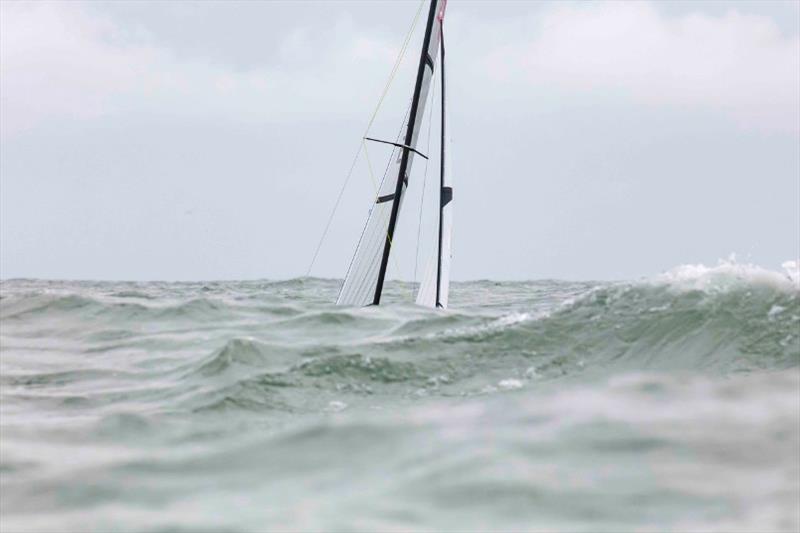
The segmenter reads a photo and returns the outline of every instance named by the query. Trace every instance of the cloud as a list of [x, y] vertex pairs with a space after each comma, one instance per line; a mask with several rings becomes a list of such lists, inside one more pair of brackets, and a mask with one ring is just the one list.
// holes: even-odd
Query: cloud
[[[346, 15], [330, 23], [328, 46], [321, 46], [322, 36], [302, 26], [289, 29], [277, 47], [278, 65], [243, 69], [204, 60], [179, 58], [167, 47], [154, 44], [145, 31], [132, 35], [116, 21], [86, 10], [80, 3], [2, 3], [2, 40], [0, 48], [0, 74], [2, 78], [2, 135], [7, 137], [54, 119], [84, 120], [127, 114], [153, 113], [162, 116], [221, 116], [235, 120], [278, 120], [290, 116], [294, 119], [311, 114], [318, 116], [353, 111], [367, 112], [356, 102], [375, 99], [381, 81], [369, 76], [376, 68], [386, 70], [396, 57], [399, 47], [383, 41], [377, 36], [353, 31], [353, 23]], [[350, 65], [357, 60], [362, 68], [353, 70], [353, 76], [341, 76], [342, 65]]]
[[747, 126], [795, 132], [800, 128], [800, 40], [797, 35], [785, 37], [771, 18], [732, 11], [717, 17], [694, 12], [678, 16], [664, 16], [651, 4], [640, 2], [555, 5], [527, 23], [517, 24], [519, 32], [504, 37], [505, 44], [496, 47], [484, 57], [480, 65], [494, 80], [508, 85], [564, 92], [566, 98], [614, 93], [647, 105], [709, 111], [726, 115]]
[[[79, 3], [3, 3], [0, 60], [2, 83], [2, 133], [4, 137], [54, 119], [89, 119], [126, 113], [213, 117], [240, 120], [300, 120], [346, 114], [364, 118], [375, 101], [400, 45], [395, 36], [369, 31], [346, 13], [328, 21], [321, 32], [318, 21], [291, 18], [272, 52], [273, 63], [242, 68], [201, 57], [186, 57], [149, 38], [146, 30], [136, 31]], [[783, 35], [771, 18], [730, 11], [721, 17], [693, 13], [668, 17], [646, 2], [619, 3], [549, 4], [523, 15], [497, 16], [485, 21], [481, 11], [465, 5], [463, 11], [451, 10], [452, 35], [470, 34], [472, 38], [456, 37], [463, 48], [452, 53], [456, 65], [451, 72], [469, 88], [468, 98], [485, 108], [493, 105], [500, 113], [530, 106], [530, 92], [549, 93], [552, 99], [590, 103], [609, 93], [645, 105], [718, 113], [751, 127], [794, 132], [800, 127], [800, 39]], [[404, 110], [408, 95], [399, 90], [387, 108]]]
[[135, 71], [128, 66], [134, 61], [138, 64], [148, 60], [149, 50], [116, 50], [108, 46], [99, 46], [93, 41], [113, 29], [98, 19], [81, 16], [81, 12], [53, 4], [28, 4], [3, 2], [0, 32], [0, 74], [2, 78], [2, 125], [4, 133], [12, 133], [20, 129], [30, 128], [48, 117], [61, 116], [79, 119], [101, 115], [108, 96], [132, 86], [136, 81]]

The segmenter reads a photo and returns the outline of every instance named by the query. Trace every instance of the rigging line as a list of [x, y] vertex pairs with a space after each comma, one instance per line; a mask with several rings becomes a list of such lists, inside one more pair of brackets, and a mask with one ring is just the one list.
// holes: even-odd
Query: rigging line
[[[364, 147], [363, 147], [369, 173], [372, 182], [375, 189], [376, 201], [380, 193], [378, 184], [375, 178], [368, 152], [366, 143], [366, 139], [362, 142], [364, 142]], [[400, 274], [401, 270], [397, 262], [397, 258], [394, 256], [394, 265], [396, 269], [398, 274]], [[391, 245], [391, 238], [387, 237]]]
[[[421, 235], [421, 228], [423, 213], [428, 165], [428, 160], [426, 159], [424, 170], [422, 191], [421, 196], [420, 213], [418, 225], [417, 243], [416, 250], [414, 274], [414, 284], [416, 284], [417, 279], [419, 254]], [[426, 145], [426, 153], [430, 153], [430, 145], [432, 121], [432, 117], [434, 105], [434, 99], [436, 87], [436, 69], [434, 66], [434, 70], [431, 75], [432, 79], [431, 98], [429, 114], [429, 120]]]
[[375, 190], [376, 200], [379, 195], [379, 187], [377, 182], [375, 178], [368, 152], [366, 143], [366, 139], [362, 139], [363, 147], [366, 163], [367, 161], [368, 172]]
[[[420, 4], [402, 46], [380, 98], [374, 110], [365, 130], [363, 137], [367, 136], [372, 125], [375, 119], [401, 63], [420, 16], [425, 0], [420, 0]], [[335, 202], [332, 210], [314, 253], [312, 259], [306, 272], [305, 277], [309, 276], [312, 270], [321, 248], [337, 210], [344, 192], [349, 182], [361, 152], [363, 145], [360, 144]]]
[[[399, 141], [406, 126], [410, 111], [411, 105], [409, 104], [397, 134], [398, 143], [386, 143], [394, 145], [393, 146], [379, 185], [377, 182], [368, 152], [365, 138], [363, 148], [368, 169], [375, 193], [375, 198], [374, 203], [370, 209], [370, 216], [366, 223], [357, 247], [352, 258], [342, 285], [342, 289], [349, 274], [358, 252], [361, 248], [364, 233], [369, 225], [374, 205], [381, 203], [380, 191], [384, 184], [388, 175], [390, 169], [400, 146]], [[368, 285], [369, 278], [364, 278], [357, 285], [356, 293], [359, 293]], [[395, 255], [393, 261], [393, 265], [399, 275], [402, 271]], [[392, 239], [386, 234], [383, 239], [387, 239], [391, 244]], [[381, 240], [375, 241], [379, 246]], [[376, 233], [375, 236], [380, 237], [380, 233]]]
[[376, 117], [381, 105], [398, 70], [402, 60], [420, 16], [425, 0], [421, 0], [410, 29], [406, 36], [400, 52], [391, 72], [377, 105], [370, 119], [365, 132], [365, 136], [367, 135]]
[[335, 203], [314, 253], [310, 264], [306, 272], [305, 277], [309, 277], [314, 265], [321, 247], [328, 232], [343, 195], [359, 157], [361, 150], [361, 145], [359, 148], [351, 164], [349, 171], [336, 199]]
[[[357, 245], [350, 262], [345, 276], [340, 287], [339, 293], [340, 295], [342, 291], [347, 278], [350, 272], [356, 256], [363, 240], [364, 235], [369, 224], [369, 220], [372, 214], [373, 205], [370, 209], [370, 213], [367, 221], [363, 229]], [[391, 154], [386, 166], [380, 185], [381, 187], [385, 181], [394, 159], [397, 148], [393, 147]], [[407, 110], [398, 132], [397, 137], [398, 143], [401, 137], [410, 113], [411, 104], [409, 103]], [[358, 286], [357, 290], [360, 291], [366, 280], [363, 280]]]

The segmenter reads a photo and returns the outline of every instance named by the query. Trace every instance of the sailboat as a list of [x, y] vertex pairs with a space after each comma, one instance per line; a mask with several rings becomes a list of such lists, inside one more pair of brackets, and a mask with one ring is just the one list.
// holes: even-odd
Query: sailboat
[[410, 108], [404, 133], [396, 142], [365, 137], [365, 140], [393, 145], [397, 155], [378, 191], [337, 299], [337, 305], [364, 306], [380, 304], [392, 247], [402, 205], [408, 187], [412, 164], [417, 156], [427, 159], [426, 155], [417, 150], [417, 142], [422, 125], [426, 103], [438, 60], [441, 79], [441, 123], [438, 218], [438, 234], [434, 256], [418, 289], [416, 303], [423, 306], [447, 309], [450, 277], [453, 190], [450, 169], [450, 151], [447, 147], [447, 118], [443, 24], [447, 0], [431, 0]]

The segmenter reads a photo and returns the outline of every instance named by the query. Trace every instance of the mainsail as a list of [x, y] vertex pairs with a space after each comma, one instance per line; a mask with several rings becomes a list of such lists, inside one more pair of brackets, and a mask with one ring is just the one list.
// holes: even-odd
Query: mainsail
[[445, 73], [445, 51], [443, 33], [440, 28], [441, 46], [441, 142], [439, 202], [438, 233], [438, 239], [435, 254], [430, 263], [417, 294], [416, 303], [420, 305], [437, 308], [447, 308], [449, 291], [451, 252], [452, 222], [452, 201], [453, 195], [451, 165], [451, 155], [447, 115]]
[[388, 176], [396, 178], [384, 180], [380, 185], [375, 202], [370, 211], [368, 219], [338, 298], [336, 304], [358, 306], [379, 304], [386, 274], [397, 221], [408, 184], [408, 178], [416, 152], [417, 140], [421, 129], [425, 105], [433, 76], [436, 59], [439, 51], [442, 24], [446, 0], [432, 0], [429, 12], [405, 136], [402, 142], [394, 143], [399, 153]]

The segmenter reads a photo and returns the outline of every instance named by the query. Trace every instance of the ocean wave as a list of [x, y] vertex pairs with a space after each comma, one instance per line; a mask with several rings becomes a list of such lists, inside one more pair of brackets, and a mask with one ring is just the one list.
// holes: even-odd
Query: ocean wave
[[[453, 285], [464, 304], [444, 313], [405, 304], [363, 309], [338, 308], [329, 303], [299, 305], [295, 296], [286, 296], [282, 291], [312, 291], [303, 301], [307, 302], [335, 289], [336, 281], [309, 279], [269, 282], [226, 283], [221, 294], [197, 296], [204, 284], [136, 285], [136, 298], [151, 291], [166, 298], [141, 299], [113, 296], [132, 287], [95, 285], [79, 293], [50, 285], [39, 289], [29, 280], [20, 292], [8, 291], [9, 281], [3, 284], [2, 316], [25, 326], [18, 330], [5, 329], [6, 347], [25, 349], [38, 337], [56, 335], [77, 337], [84, 353], [94, 356], [135, 355], [144, 369], [152, 359], [154, 372], [161, 361], [185, 380], [206, 379], [204, 386], [228, 387], [237, 380], [245, 381], [269, 371], [301, 386], [365, 388], [404, 383], [410, 388], [453, 392], [468, 383], [471, 391], [481, 391], [506, 379], [524, 382], [575, 376], [593, 372], [637, 371], [650, 369], [737, 372], [800, 366], [800, 292], [795, 275], [727, 261], [713, 267], [685, 264], [653, 278], [621, 283], [510, 282], [467, 282]], [[484, 308], [481, 303], [490, 292], [509, 295], [512, 303], [500, 308]], [[542, 299], [557, 302], [542, 308]], [[790, 271], [797, 263], [786, 263]]]
[[793, 293], [800, 291], [800, 261], [786, 261], [782, 263], [783, 272], [774, 271], [752, 264], [737, 263], [734, 258], [726, 260], [720, 260], [716, 266], [709, 267], [701, 264], [680, 265], [649, 280], [655, 284], [666, 284], [680, 290], [701, 290], [706, 292], [734, 290], [750, 287], [754, 288], [769, 287], [775, 290]]
[[270, 353], [268, 345], [259, 342], [253, 339], [245, 338], [235, 338], [226, 342], [224, 346], [213, 353], [198, 367], [191, 372], [206, 376], [221, 374], [233, 366], [248, 366], [252, 367], [265, 366], [268, 361], [268, 357]]
[[715, 368], [726, 371], [749, 370], [757, 368], [783, 368], [800, 364], [800, 293], [792, 282], [776, 273], [726, 265], [715, 269], [677, 269], [667, 276], [636, 283], [600, 286], [573, 300], [541, 320], [522, 324], [522, 330], [543, 342], [541, 346], [560, 351], [593, 364], [624, 365], [644, 368], [659, 367], [702, 369]]
[[8, 530], [259, 531], [265, 528], [295, 530], [465, 530], [633, 530], [651, 527], [676, 530], [797, 530], [798, 392], [800, 385], [800, 295], [790, 276], [749, 266], [726, 264], [714, 267], [682, 266], [656, 277], [625, 283], [537, 281], [452, 283], [451, 311], [428, 310], [408, 302], [412, 284], [387, 284], [386, 306], [357, 309], [333, 306], [338, 281], [309, 279], [281, 282], [129, 283], [17, 281], [0, 283], [0, 417], [3, 526]]
[[413, 363], [405, 361], [393, 361], [387, 358], [366, 356], [359, 354], [352, 354], [348, 355], [337, 355], [305, 361], [293, 369], [303, 375], [313, 377], [334, 376], [338, 378], [355, 378], [380, 383], [391, 383], [407, 381], [421, 378], [420, 374]]

